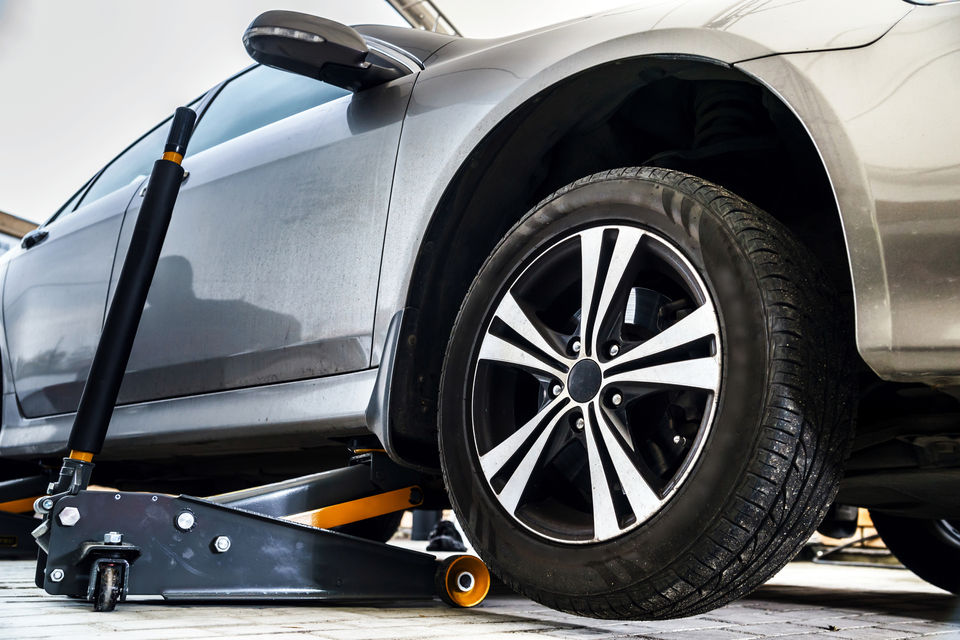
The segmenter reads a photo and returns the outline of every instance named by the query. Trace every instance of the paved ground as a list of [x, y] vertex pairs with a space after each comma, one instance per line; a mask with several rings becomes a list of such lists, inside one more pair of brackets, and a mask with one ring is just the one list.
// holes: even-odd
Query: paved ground
[[960, 639], [960, 601], [916, 579], [906, 571], [874, 568], [853, 568], [794, 563], [750, 598], [701, 616], [661, 622], [615, 622], [584, 619], [555, 612], [512, 594], [492, 595], [478, 610], [453, 610], [440, 603], [394, 604], [379, 608], [350, 608], [329, 606], [173, 605], [160, 601], [125, 603], [112, 614], [94, 614], [86, 603], [46, 595], [32, 585], [32, 562], [0, 562], [0, 638], [22, 640], [33, 638], [152, 640], [207, 638], [279, 638], [292, 640], [304, 638], [358, 639], [414, 638], [418, 640], [479, 637], [483, 640], [541, 638], [604, 639], [609, 638], [651, 638], [661, 640], [737, 640], [749, 638], [867, 640], [925, 637], [947, 640]]

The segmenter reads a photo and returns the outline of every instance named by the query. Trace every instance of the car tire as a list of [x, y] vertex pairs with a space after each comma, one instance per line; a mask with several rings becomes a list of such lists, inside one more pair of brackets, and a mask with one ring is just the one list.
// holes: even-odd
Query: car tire
[[955, 594], [960, 594], [960, 574], [956, 571], [960, 563], [960, 522], [947, 520], [909, 518], [870, 511], [871, 518], [878, 533], [887, 547], [903, 565], [923, 580], [940, 588]]
[[492, 571], [515, 590], [554, 609], [597, 618], [656, 619], [687, 616], [715, 608], [751, 592], [792, 559], [823, 518], [835, 494], [852, 429], [851, 320], [814, 258], [777, 220], [737, 196], [698, 177], [658, 168], [627, 168], [585, 177], [547, 197], [510, 230], [484, 263], [464, 299], [447, 347], [441, 383], [439, 418], [441, 463], [452, 504], [470, 541]]

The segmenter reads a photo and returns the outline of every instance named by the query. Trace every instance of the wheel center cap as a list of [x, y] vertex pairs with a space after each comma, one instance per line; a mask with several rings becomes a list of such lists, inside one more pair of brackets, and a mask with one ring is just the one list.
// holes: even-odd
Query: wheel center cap
[[571, 398], [578, 403], [587, 402], [596, 396], [600, 389], [602, 382], [602, 373], [598, 364], [594, 360], [585, 359], [574, 365], [569, 374], [567, 382], [568, 392]]

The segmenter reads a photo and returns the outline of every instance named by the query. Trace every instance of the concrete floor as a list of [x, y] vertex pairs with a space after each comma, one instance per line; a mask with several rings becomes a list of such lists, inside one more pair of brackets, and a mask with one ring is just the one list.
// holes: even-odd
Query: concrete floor
[[22, 640], [34, 638], [153, 640], [207, 638], [283, 638], [291, 640], [305, 638], [360, 639], [413, 638], [420, 640], [439, 638], [521, 639], [534, 637], [587, 639], [644, 638], [689, 640], [736, 640], [750, 638], [868, 640], [925, 637], [960, 640], [960, 600], [926, 584], [904, 570], [832, 566], [794, 562], [751, 597], [710, 613], [685, 619], [657, 622], [613, 622], [578, 618], [547, 609], [521, 597], [505, 594], [492, 595], [479, 609], [454, 610], [438, 602], [386, 605], [378, 608], [317, 605], [286, 606], [240, 605], [177, 605], [156, 601], [126, 602], [111, 614], [94, 614], [87, 603], [47, 595], [32, 585], [33, 562], [0, 562], [0, 638]]

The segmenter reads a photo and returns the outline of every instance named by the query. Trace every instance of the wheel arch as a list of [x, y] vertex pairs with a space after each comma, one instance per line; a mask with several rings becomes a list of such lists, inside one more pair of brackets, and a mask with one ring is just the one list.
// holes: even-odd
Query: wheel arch
[[[425, 467], [436, 467], [436, 406], [444, 349], [463, 297], [484, 259], [506, 232], [545, 195], [582, 176], [618, 167], [650, 164], [683, 170], [714, 181], [765, 208], [809, 244], [825, 265], [852, 308], [852, 289], [844, 233], [830, 178], [814, 140], [796, 112], [764, 82], [725, 62], [703, 56], [647, 55], [606, 62], [569, 76], [535, 94], [500, 120], [465, 157], [433, 211], [416, 255], [402, 316], [392, 338], [396, 344], [389, 362], [380, 363], [390, 369], [388, 428], [395, 457]], [[715, 101], [721, 104], [741, 103], [730, 110], [732, 128], [745, 127], [741, 133], [720, 141], [716, 150], [700, 155], [688, 153], [697, 137], [697, 102], [704, 92], [729, 92]], [[794, 169], [794, 192], [812, 193], [815, 206], [798, 208], [771, 179], [786, 166]], [[737, 172], [729, 171], [731, 156], [751, 161]]]

